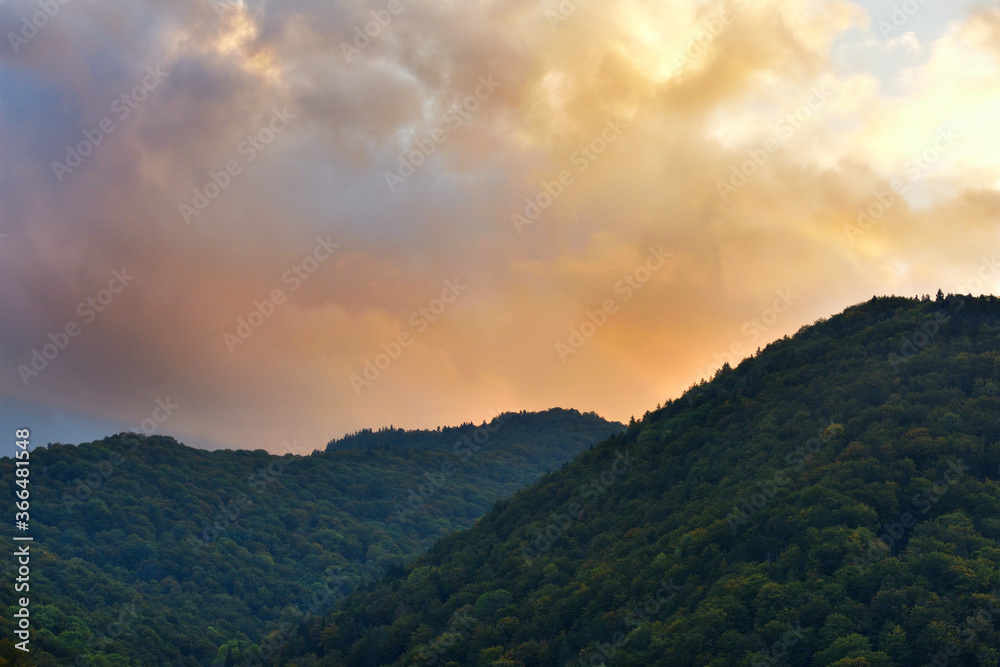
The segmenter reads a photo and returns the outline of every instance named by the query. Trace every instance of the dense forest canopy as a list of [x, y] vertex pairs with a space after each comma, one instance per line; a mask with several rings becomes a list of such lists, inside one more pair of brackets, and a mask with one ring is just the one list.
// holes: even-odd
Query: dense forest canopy
[[344, 599], [322, 618], [312, 617], [285, 646], [279, 664], [294, 666], [462, 665], [775, 666], [997, 665], [1000, 660], [1000, 486], [1000, 300], [939, 295], [937, 299], [878, 298], [808, 327], [696, 387], [489, 511], [472, 529], [444, 537], [428, 554]]
[[[505, 413], [483, 426], [448, 430], [448, 447], [425, 447], [423, 432], [393, 431], [395, 446], [369, 446], [296, 456], [275, 456], [263, 451], [205, 451], [187, 447], [170, 438], [123, 434], [78, 446], [56, 444], [31, 451], [32, 578], [30, 592], [33, 634], [30, 665], [235, 665], [261, 654], [261, 639], [280, 637], [361, 584], [423, 552], [441, 536], [470, 525], [492, 505], [625, 426], [571, 409], [528, 414]], [[0, 660], [14, 660], [11, 613], [3, 615]], [[0, 458], [0, 473], [14, 491], [13, 460]], [[13, 610], [14, 590], [4, 585], [0, 602]]]

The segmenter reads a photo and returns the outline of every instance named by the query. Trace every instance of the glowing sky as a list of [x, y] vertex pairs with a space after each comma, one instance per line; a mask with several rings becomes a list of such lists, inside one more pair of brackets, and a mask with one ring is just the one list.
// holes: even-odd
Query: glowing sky
[[774, 0], [592, 0], [309, 0], [212, 3], [205, 0], [0, 0], [0, 428], [32, 427], [38, 440], [81, 441], [129, 428], [172, 434], [191, 445], [309, 451], [348, 431], [391, 424], [414, 428], [488, 419], [494, 411], [574, 407], [624, 421], [679, 393], [721, 364], [874, 294], [996, 291], [1000, 256], [1000, 12], [995, 3], [909, 0], [895, 4]]

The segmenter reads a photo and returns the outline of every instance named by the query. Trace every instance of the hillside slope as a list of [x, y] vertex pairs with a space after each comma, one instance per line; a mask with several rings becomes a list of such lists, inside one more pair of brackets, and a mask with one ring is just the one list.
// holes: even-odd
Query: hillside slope
[[880, 297], [810, 326], [697, 387], [493, 509], [471, 529], [442, 539], [426, 556], [340, 602], [324, 619], [310, 621], [279, 658], [284, 665], [483, 665], [762, 666], [997, 665], [1000, 658], [1000, 487], [1000, 300], [950, 296], [934, 302]]
[[[425, 451], [418, 447], [370, 447], [297, 456], [274, 456], [262, 451], [206, 451], [185, 447], [169, 437], [141, 437], [125, 434], [78, 446], [56, 445], [31, 451], [32, 617], [32, 665], [232, 665], [265, 635], [295, 629], [306, 614], [317, 613], [360, 584], [424, 551], [439, 537], [469, 525], [492, 505], [625, 426], [567, 409], [540, 413], [506, 413], [478, 427], [465, 428], [450, 448]], [[0, 663], [12, 657], [10, 613], [0, 623]], [[0, 473], [15, 491], [12, 459], [0, 459]], [[8, 586], [0, 588], [0, 604], [12, 606], [14, 591]], [[12, 527], [5, 522], [3, 533], [9, 542]], [[396, 433], [405, 446], [408, 433]]]

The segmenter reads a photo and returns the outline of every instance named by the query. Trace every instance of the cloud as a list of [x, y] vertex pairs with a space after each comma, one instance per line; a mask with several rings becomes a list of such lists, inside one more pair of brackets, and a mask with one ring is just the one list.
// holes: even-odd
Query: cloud
[[[587, 2], [552, 24], [556, 4], [540, 1], [453, 3], [407, 0], [386, 20], [387, 3], [190, 2], [68, 4], [18, 52], [0, 47], [0, 123], [2, 232], [0, 361], [5, 369], [0, 393], [9, 404], [85, 415], [87, 423], [133, 425], [167, 394], [182, 406], [163, 427], [196, 444], [271, 448], [293, 438], [311, 449], [348, 430], [391, 423], [415, 428], [476, 419], [498, 404], [510, 409], [574, 406], [624, 420], [679, 392], [721, 363], [875, 293], [917, 293], [961, 283], [994, 240], [998, 170], [995, 155], [997, 13], [959, 14], [934, 38], [919, 29], [896, 49], [900, 67], [887, 71], [844, 59], [868, 52], [876, 29], [863, 7], [844, 2]], [[620, 308], [565, 364], [556, 348], [610, 298]], [[25, 386], [18, 369], [72, 321], [82, 332]], [[674, 255], [627, 299], [614, 288], [662, 244]], [[88, 323], [78, 309], [124, 267], [136, 278]], [[895, 180], [908, 179], [906, 192], [858, 235], [847, 231]], [[406, 332], [412, 340], [360, 393], [352, 380]], [[947, 126], [962, 136], [910, 179], [909, 162], [929, 151]], [[17, 31], [34, 2], [0, 2], [0, 34]], [[68, 174], [52, 168], [99, 131], [104, 118], [115, 124]], [[797, 299], [766, 329], [754, 324], [789, 289]], [[427, 154], [395, 190], [385, 180], [419, 149]], [[226, 345], [242, 321], [274, 308], [242, 343]], [[441, 300], [447, 280], [468, 286], [453, 303]], [[547, 201], [520, 234], [511, 219]], [[322, 238], [340, 246], [320, 263], [313, 254]], [[142, 83], [157, 66], [166, 73], [152, 90]], [[58, 439], [74, 439], [61, 422]]]

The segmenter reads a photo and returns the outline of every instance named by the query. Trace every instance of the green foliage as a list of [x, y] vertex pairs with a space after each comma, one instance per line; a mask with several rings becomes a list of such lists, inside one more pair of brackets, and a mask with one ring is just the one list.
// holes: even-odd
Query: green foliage
[[[138, 437], [126, 433], [80, 446], [54, 445], [31, 452], [32, 579], [30, 592], [33, 636], [31, 662], [40, 665], [234, 665], [277, 650], [305, 619], [322, 611], [344, 594], [420, 554], [442, 536], [468, 526], [498, 502], [624, 426], [568, 409], [542, 413], [507, 414], [481, 427], [442, 430], [455, 440], [434, 446], [407, 446], [408, 433], [395, 431], [397, 446], [342, 447], [305, 457], [270, 455], [263, 451], [205, 451], [185, 447], [169, 437]], [[0, 664], [19, 664], [10, 640], [0, 641]], [[0, 458], [0, 472], [13, 489], [13, 460]], [[421, 581], [419, 591], [433, 596], [442, 583], [433, 577]], [[12, 612], [0, 619], [0, 637], [12, 638]], [[0, 601], [5, 608], [14, 604], [14, 591], [3, 586]], [[419, 495], [419, 503], [408, 504], [410, 490]], [[424, 443], [423, 431], [413, 433], [414, 442]]]
[[497, 589], [480, 595], [476, 601], [474, 607], [476, 617], [482, 620], [488, 620], [493, 618], [497, 612], [509, 604], [512, 598], [509, 592], [504, 589]]
[[[452, 615], [470, 609], [476, 622], [436, 664], [486, 665], [779, 666], [973, 665], [997, 663], [1000, 617], [1000, 429], [1000, 300], [942, 295], [938, 300], [874, 299], [800, 331], [668, 403], [487, 513], [471, 529], [447, 536], [415, 562], [337, 603], [323, 618], [312, 618], [284, 649], [278, 664], [370, 666], [416, 664], [450, 628]], [[612, 468], [622, 452], [634, 462], [624, 471]]]

